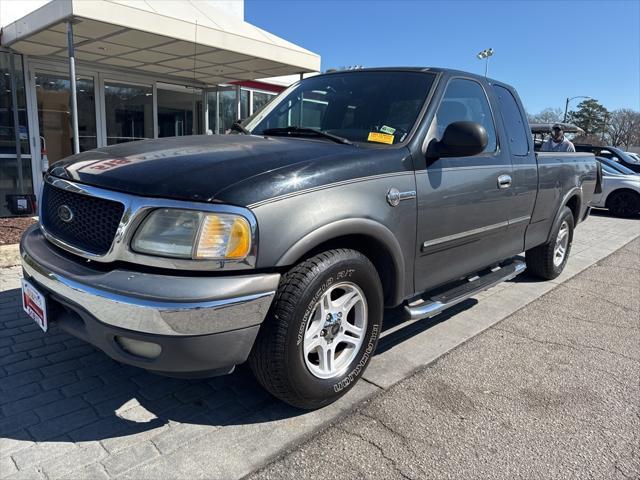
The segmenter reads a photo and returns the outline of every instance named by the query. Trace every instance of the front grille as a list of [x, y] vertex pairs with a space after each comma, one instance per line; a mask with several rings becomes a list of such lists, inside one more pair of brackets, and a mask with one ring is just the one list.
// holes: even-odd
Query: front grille
[[[112, 243], [124, 211], [124, 205], [118, 202], [59, 189], [45, 182], [42, 203], [42, 215], [41, 222], [49, 234], [70, 245], [93, 254], [102, 255], [108, 252]], [[72, 214], [72, 220], [65, 222], [62, 218], [67, 211], [62, 206], [67, 207]]]

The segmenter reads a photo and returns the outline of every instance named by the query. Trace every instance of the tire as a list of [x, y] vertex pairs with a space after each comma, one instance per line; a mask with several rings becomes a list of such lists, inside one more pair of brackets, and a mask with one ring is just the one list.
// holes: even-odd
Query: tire
[[[336, 249], [321, 253], [298, 264], [283, 276], [268, 316], [261, 328], [249, 359], [250, 366], [259, 383], [274, 396], [289, 404], [302, 409], [315, 409], [332, 403], [350, 390], [366, 369], [376, 347], [381, 330], [384, 306], [382, 287], [377, 271], [368, 258], [354, 250]], [[351, 310], [335, 313], [334, 305], [319, 302], [345, 302], [349, 304], [356, 301]], [[357, 325], [361, 326], [359, 339], [350, 336]], [[336, 355], [332, 362], [321, 358], [333, 358], [330, 350], [332, 345]], [[304, 349], [317, 343], [306, 356]]]
[[607, 199], [606, 206], [613, 215], [626, 218], [632, 217], [640, 213], [640, 195], [636, 192], [625, 190], [612, 192]]
[[[526, 252], [526, 263], [528, 271], [538, 277], [548, 280], [558, 277], [562, 272], [567, 262], [571, 248], [575, 224], [573, 214], [569, 208], [565, 206], [562, 209], [559, 217], [550, 236], [551, 240], [545, 244], [532, 248]], [[559, 235], [561, 231], [565, 231], [566, 243], [561, 242], [560, 245], [564, 244], [564, 252], [561, 259], [557, 257], [559, 252], [555, 249], [560, 241]]]

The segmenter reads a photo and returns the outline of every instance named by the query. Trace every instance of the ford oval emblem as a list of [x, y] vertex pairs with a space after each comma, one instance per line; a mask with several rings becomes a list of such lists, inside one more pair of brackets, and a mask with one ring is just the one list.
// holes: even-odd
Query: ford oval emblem
[[68, 223], [72, 221], [74, 217], [73, 211], [66, 205], [61, 205], [57, 210], [59, 218], [63, 221], [63, 222]]

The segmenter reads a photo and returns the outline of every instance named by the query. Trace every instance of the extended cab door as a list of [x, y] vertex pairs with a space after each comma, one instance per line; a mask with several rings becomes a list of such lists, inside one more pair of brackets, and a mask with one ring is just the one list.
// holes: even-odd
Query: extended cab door
[[513, 255], [509, 246], [508, 221], [513, 198], [511, 186], [512, 178], [512, 167], [508, 152], [500, 148], [497, 122], [491, 105], [483, 86], [474, 79], [457, 77], [449, 80], [429, 129], [427, 141], [439, 140], [448, 125], [457, 121], [474, 121], [484, 126], [488, 135], [488, 145], [483, 153], [470, 157], [443, 158], [429, 161], [425, 169], [416, 171], [418, 203], [418, 218], [415, 281], [417, 291], [423, 291], [456, 279]]

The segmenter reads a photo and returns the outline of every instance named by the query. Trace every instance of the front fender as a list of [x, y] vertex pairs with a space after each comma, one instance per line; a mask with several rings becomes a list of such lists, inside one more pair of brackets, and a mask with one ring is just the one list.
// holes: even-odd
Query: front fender
[[[314, 191], [309, 191], [260, 205], [252, 209], [258, 221], [259, 241], [257, 268], [265, 269], [291, 266], [319, 246], [325, 244], [330, 248], [342, 247], [359, 249], [371, 257], [374, 264], [383, 263], [393, 276], [393, 287], [387, 290], [388, 302], [399, 302], [413, 293], [413, 264], [415, 256], [416, 228], [416, 198], [404, 200], [394, 208], [387, 202], [386, 195], [390, 188], [397, 188], [401, 191], [415, 190], [415, 178], [411, 173], [365, 179]], [[383, 249], [388, 258], [376, 257], [378, 249]]]
[[394, 285], [392, 299], [393, 304], [400, 302], [404, 295], [404, 286], [405, 262], [399, 242], [391, 231], [383, 225], [372, 220], [357, 218], [351, 218], [332, 222], [306, 235], [294, 244], [278, 259], [276, 266], [288, 266], [294, 264], [308, 252], [323, 244], [339, 238], [356, 235], [370, 238], [372, 242], [377, 242], [384, 248], [391, 259], [393, 267]]

